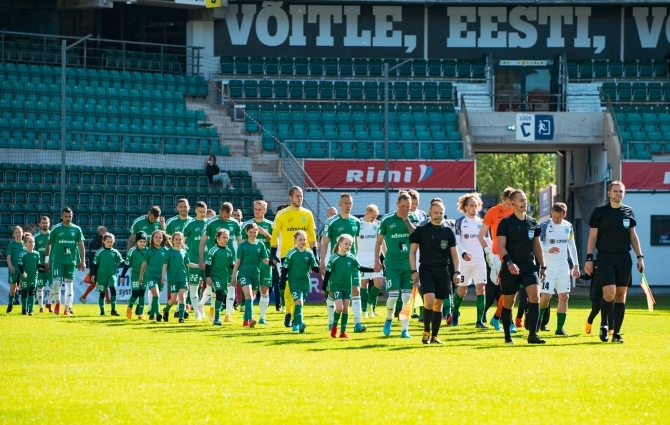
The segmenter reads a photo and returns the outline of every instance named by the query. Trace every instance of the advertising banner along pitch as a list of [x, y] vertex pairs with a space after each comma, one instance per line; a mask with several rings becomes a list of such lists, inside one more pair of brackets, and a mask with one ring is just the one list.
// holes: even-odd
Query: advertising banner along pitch
[[[411, 161], [395, 160], [390, 162], [390, 189], [407, 189], [470, 190], [475, 189], [475, 162], [470, 160], [460, 161]], [[378, 160], [343, 161], [339, 160], [304, 160], [304, 168], [306, 172], [320, 189], [384, 189], [385, 185], [384, 180], [385, 170], [384, 161]], [[305, 181], [305, 187], [313, 187], [309, 181]]]

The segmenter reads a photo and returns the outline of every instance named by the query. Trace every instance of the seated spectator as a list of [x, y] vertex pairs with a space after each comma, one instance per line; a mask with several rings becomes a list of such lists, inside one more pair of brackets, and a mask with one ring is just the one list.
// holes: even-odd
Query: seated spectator
[[230, 179], [227, 173], [222, 173], [220, 169], [216, 163], [216, 157], [212, 155], [209, 157], [208, 162], [206, 168], [206, 174], [209, 180], [210, 184], [217, 183], [222, 183], [222, 187], [225, 188], [231, 189], [233, 188], [230, 182]]

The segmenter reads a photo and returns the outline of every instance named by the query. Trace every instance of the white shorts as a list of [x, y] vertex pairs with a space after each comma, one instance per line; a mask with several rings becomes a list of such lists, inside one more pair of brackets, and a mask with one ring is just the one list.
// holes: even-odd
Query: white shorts
[[377, 278], [383, 278], [383, 271], [379, 271], [381, 272], [360, 272], [360, 277], [361, 281], [366, 280], [371, 280]]
[[566, 293], [570, 292], [571, 283], [570, 270], [567, 268], [563, 270], [547, 270], [547, 275], [545, 279], [541, 284], [541, 293], [549, 294], [553, 294], [555, 289], [557, 294]]
[[459, 286], [468, 286], [473, 283], [476, 284], [487, 283], [486, 270], [486, 263], [477, 264], [465, 265], [461, 267], [461, 276], [463, 277], [462, 282], [457, 285]]

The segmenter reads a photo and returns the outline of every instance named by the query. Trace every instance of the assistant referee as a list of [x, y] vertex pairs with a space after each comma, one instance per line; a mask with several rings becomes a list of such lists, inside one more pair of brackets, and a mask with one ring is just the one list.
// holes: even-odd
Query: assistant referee
[[[540, 224], [533, 218], [526, 214], [527, 204], [527, 198], [524, 192], [520, 190], [514, 190], [509, 196], [514, 209], [513, 214], [501, 220], [497, 230], [498, 249], [503, 261], [500, 274], [503, 299], [502, 319], [506, 343], [514, 344], [510, 329], [512, 321], [512, 310], [517, 292], [522, 289], [526, 291], [529, 301], [527, 313], [527, 322], [529, 331], [528, 344], [544, 344], [546, 341], [537, 336], [539, 314], [540, 288], [539, 283], [546, 278], [546, 270], [540, 238], [541, 232]], [[538, 278], [538, 265], [541, 273]]]
[[[410, 236], [410, 261], [413, 282], [416, 285], [420, 279], [423, 294], [424, 312], [423, 322], [424, 328], [422, 340], [423, 344], [442, 344], [438, 337], [442, 316], [443, 300], [452, 294], [452, 279], [455, 284], [460, 283], [459, 257], [456, 245], [455, 234], [444, 217], [445, 208], [441, 199], [435, 198], [430, 201], [429, 218], [419, 225]], [[420, 265], [418, 272], [416, 267], [417, 261], [416, 256], [417, 250], [420, 250]], [[453, 264], [453, 278], [450, 268]]]
[[632, 261], [629, 254], [631, 245], [637, 256], [637, 269], [641, 274], [644, 270], [644, 263], [639, 240], [635, 230], [636, 222], [632, 208], [622, 203], [625, 193], [625, 185], [619, 181], [612, 181], [608, 186], [607, 194], [609, 198], [609, 202], [594, 209], [589, 221], [590, 229], [585, 267], [585, 272], [590, 275], [593, 271], [593, 249], [597, 248], [598, 273], [602, 287], [600, 339], [604, 342], [608, 342], [608, 315], [613, 314], [614, 328], [612, 342], [623, 343], [620, 332], [625, 313], [625, 305], [627, 290], [631, 283]]

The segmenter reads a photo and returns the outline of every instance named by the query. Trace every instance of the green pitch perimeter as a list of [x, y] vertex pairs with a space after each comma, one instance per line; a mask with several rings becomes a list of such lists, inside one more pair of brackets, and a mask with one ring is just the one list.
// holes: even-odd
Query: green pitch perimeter
[[573, 298], [565, 327], [570, 337], [554, 337], [555, 309], [552, 314], [546, 346], [527, 346], [525, 330], [516, 335], [516, 346], [504, 346], [502, 333], [474, 329], [474, 303], [465, 301], [459, 328], [442, 327], [441, 336], [446, 346], [422, 346], [420, 323], [411, 321], [412, 340], [399, 339], [400, 323], [394, 322], [392, 337], [382, 337], [383, 316], [365, 320], [369, 330], [362, 334], [350, 333], [351, 340], [333, 340], [328, 336], [324, 306], [307, 306], [305, 314], [306, 334], [293, 334], [282, 325], [283, 314], [269, 312], [270, 327], [242, 328], [240, 312], [233, 323], [219, 327], [189, 319], [185, 324], [129, 321], [125, 318], [99, 317], [97, 305], [75, 306], [76, 318], [37, 313], [34, 317], [0, 313], [0, 330], [3, 388], [0, 392], [0, 424], [167, 424], [246, 423], [317, 424], [347, 423], [366, 424], [446, 423], [459, 424], [572, 423], [661, 424], [670, 422], [670, 310], [670, 297], [658, 297], [656, 311], [648, 312], [643, 298], [630, 298], [623, 330], [624, 344], [601, 343], [597, 336], [598, 317], [592, 335], [583, 334], [589, 306], [587, 299]]

